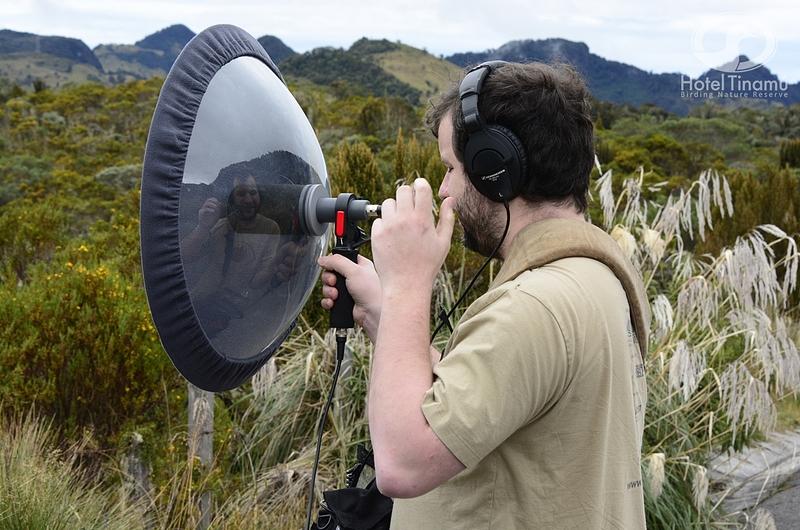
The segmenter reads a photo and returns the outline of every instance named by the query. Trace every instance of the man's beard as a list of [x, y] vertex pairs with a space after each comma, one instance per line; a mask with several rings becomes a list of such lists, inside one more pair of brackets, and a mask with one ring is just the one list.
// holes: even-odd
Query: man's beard
[[468, 182], [464, 194], [457, 204], [457, 210], [463, 231], [463, 243], [465, 247], [487, 257], [493, 253], [500, 242], [505, 225], [499, 217], [497, 205], [481, 194]]
[[249, 205], [251, 206], [241, 206], [236, 209], [237, 213], [240, 219], [246, 222], [253, 221], [255, 219], [259, 209], [255, 206]]

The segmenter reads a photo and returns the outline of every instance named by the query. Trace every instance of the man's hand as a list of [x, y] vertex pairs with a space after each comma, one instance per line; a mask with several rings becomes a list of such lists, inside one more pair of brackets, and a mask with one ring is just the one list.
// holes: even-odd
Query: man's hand
[[448, 252], [454, 223], [453, 198], [443, 200], [438, 227], [434, 222], [432, 191], [425, 179], [417, 179], [412, 187], [402, 186], [397, 190], [396, 199], [383, 202], [381, 219], [374, 221], [372, 229], [372, 249], [382, 291], [382, 314], [374, 353], [368, 400], [369, 429], [375, 457], [376, 481], [381, 492], [390, 497], [413, 497], [426, 493], [459, 473], [464, 467], [436, 435], [422, 412], [422, 403], [433, 382], [432, 353], [430, 346], [430, 310], [433, 282]]
[[413, 183], [413, 187], [405, 185], [398, 188], [395, 199], [388, 199], [382, 203], [382, 217], [372, 224], [371, 242], [375, 264], [384, 294], [389, 290], [403, 291], [418, 285], [431, 286], [445, 259], [450, 246], [455, 217], [453, 210], [455, 199], [449, 197], [443, 201], [438, 226], [434, 223], [432, 189], [425, 179], [419, 178]]
[[284, 243], [277, 249], [275, 261], [276, 265], [275, 274], [276, 282], [278, 283], [286, 281], [293, 276], [296, 271], [296, 264], [298, 257], [302, 255], [307, 249], [307, 242], [301, 243], [293, 241], [289, 241]]
[[338, 272], [346, 278], [346, 285], [355, 303], [353, 311], [354, 321], [363, 328], [372, 342], [376, 340], [381, 311], [381, 285], [372, 262], [364, 256], [358, 255], [358, 263], [354, 263], [342, 255], [329, 255], [319, 258], [318, 263], [326, 270], [322, 273], [323, 297], [321, 304], [324, 309], [330, 310], [338, 296], [338, 292], [336, 288], [336, 276], [332, 271]]
[[222, 206], [219, 200], [213, 197], [206, 200], [198, 212], [198, 216], [199, 226], [207, 230], [211, 229], [221, 217]]

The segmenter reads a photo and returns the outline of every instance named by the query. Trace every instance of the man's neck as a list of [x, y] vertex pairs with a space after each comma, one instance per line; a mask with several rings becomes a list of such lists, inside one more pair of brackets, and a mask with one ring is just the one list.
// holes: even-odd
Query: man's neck
[[510, 215], [510, 225], [505, 240], [500, 248], [498, 253], [500, 258], [505, 260], [517, 235], [522, 229], [531, 224], [548, 219], [571, 219], [586, 222], [584, 214], [579, 212], [571, 205], [557, 205], [550, 203], [545, 203], [533, 205], [518, 197], [509, 203]]

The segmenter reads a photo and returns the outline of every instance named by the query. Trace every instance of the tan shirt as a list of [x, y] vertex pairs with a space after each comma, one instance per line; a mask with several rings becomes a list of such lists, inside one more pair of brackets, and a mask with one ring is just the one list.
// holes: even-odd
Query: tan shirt
[[[583, 257], [564, 257], [529, 271], [524, 268], [541, 250], [541, 231], [573, 230], [574, 225], [544, 222], [527, 227], [515, 238], [511, 254], [498, 276], [510, 280], [497, 284], [468, 308], [454, 331], [442, 361], [435, 368], [435, 382], [424, 398], [423, 412], [437, 436], [467, 468], [460, 474], [421, 498], [394, 501], [392, 530], [418, 529], [641, 528], [645, 527], [640, 458], [646, 391], [642, 359], [627, 297], [643, 302], [640, 280], [637, 293], [626, 293], [616, 275], [603, 262]], [[614, 242], [597, 228], [577, 227], [600, 241], [591, 248], [605, 255], [619, 251]], [[607, 260], [615, 269], [627, 265], [620, 253]], [[626, 283], [638, 281], [631, 267]]]
[[[216, 301], [222, 296], [229, 297], [232, 304], [241, 305], [249, 299], [257, 299], [269, 286], [264, 284], [260, 285], [253, 280], [260, 271], [269, 271], [274, 260], [279, 242], [280, 231], [275, 221], [258, 214], [254, 228], [246, 231], [233, 229], [228, 218], [222, 218], [211, 228], [204, 252], [191, 261], [185, 263], [188, 285], [194, 298], [200, 303], [206, 303], [209, 297]], [[229, 250], [226, 239], [229, 235], [233, 238]], [[223, 274], [226, 258], [228, 262], [227, 271]]]

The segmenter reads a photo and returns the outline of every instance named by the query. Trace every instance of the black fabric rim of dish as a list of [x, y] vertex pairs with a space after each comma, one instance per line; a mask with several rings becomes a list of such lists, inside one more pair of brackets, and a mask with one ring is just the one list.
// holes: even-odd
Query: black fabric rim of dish
[[195, 36], [180, 53], [166, 78], [160, 93], [149, 132], [143, 166], [140, 211], [141, 258], [144, 281], [149, 307], [162, 344], [176, 368], [191, 383], [204, 390], [216, 392], [232, 389], [240, 385], [261, 367], [275, 352], [296, 325], [296, 318], [268, 348], [248, 359], [231, 359], [214, 349], [201, 327], [191, 302], [184, 275], [179, 246], [179, 199], [189, 142], [201, 100], [215, 74], [226, 64], [239, 57], [249, 56], [260, 60], [285, 82], [277, 67], [257, 40], [240, 28], [230, 25], [218, 25], [209, 28]]

